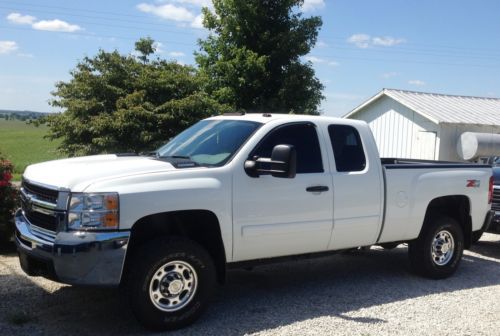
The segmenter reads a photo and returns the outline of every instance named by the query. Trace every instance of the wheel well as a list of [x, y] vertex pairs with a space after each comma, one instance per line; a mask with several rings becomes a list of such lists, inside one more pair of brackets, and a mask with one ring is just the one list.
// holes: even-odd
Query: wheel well
[[424, 221], [424, 226], [428, 223], [431, 218], [437, 215], [446, 215], [456, 220], [462, 228], [464, 236], [464, 242], [465, 248], [469, 248], [471, 244], [472, 226], [472, 222], [470, 214], [470, 201], [468, 197], [463, 195], [453, 195], [451, 196], [446, 196], [433, 199], [428, 205]]
[[[181, 236], [187, 238], [196, 242], [206, 249], [212, 258], [216, 268], [218, 281], [223, 283], [225, 279], [226, 261], [224, 248], [218, 218], [213, 212], [206, 210], [188, 210], [184, 211], [179, 211], [159, 213], [141, 218], [132, 226], [130, 241], [127, 250], [127, 261], [141, 245], [161, 236]], [[124, 274], [127, 274], [128, 269], [126, 261], [125, 266]]]

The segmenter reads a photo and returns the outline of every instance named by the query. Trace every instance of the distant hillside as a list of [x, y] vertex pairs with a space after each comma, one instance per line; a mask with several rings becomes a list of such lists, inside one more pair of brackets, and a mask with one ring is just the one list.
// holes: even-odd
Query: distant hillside
[[7, 120], [12, 119], [25, 120], [32, 119], [36, 119], [40, 118], [49, 114], [49, 113], [40, 112], [32, 111], [28, 111], [6, 110], [1, 110], [0, 108], [0, 119], [5, 119]]

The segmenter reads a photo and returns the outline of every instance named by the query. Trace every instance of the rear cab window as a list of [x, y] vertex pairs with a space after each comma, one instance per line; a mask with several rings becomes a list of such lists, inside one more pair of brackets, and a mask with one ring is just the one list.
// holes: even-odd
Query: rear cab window
[[366, 159], [363, 147], [359, 133], [354, 127], [347, 125], [329, 125], [328, 131], [334, 154], [336, 169], [339, 172], [350, 172], [363, 171], [366, 166]]

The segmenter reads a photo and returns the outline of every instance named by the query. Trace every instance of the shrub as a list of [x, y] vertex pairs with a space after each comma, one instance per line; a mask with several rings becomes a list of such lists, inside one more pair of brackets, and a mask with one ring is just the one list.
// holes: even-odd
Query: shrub
[[11, 162], [0, 157], [0, 243], [8, 241], [12, 236], [14, 228], [13, 226], [12, 219], [16, 208], [18, 204], [18, 194], [16, 188], [13, 187], [11, 183], [13, 167]]

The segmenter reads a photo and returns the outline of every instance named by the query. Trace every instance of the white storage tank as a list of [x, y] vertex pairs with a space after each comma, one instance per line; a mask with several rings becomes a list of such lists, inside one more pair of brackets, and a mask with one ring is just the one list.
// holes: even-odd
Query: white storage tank
[[469, 161], [475, 160], [481, 157], [500, 156], [500, 134], [485, 133], [467, 132], [463, 132], [459, 138], [457, 144], [457, 152], [459, 156], [462, 160]]

